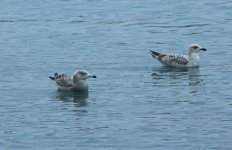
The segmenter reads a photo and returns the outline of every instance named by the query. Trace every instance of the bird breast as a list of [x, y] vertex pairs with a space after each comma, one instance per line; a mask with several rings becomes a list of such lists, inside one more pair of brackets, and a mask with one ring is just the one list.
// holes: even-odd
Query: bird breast
[[194, 53], [190, 55], [189, 58], [189, 67], [195, 67], [199, 66], [199, 55], [196, 53]]

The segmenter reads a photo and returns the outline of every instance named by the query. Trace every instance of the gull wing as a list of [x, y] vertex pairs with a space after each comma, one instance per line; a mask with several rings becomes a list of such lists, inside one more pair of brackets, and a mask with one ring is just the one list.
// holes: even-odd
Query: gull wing
[[152, 51], [151, 52], [153, 57], [155, 58], [162, 63], [169, 66], [186, 66], [189, 62], [188, 58], [186, 56], [177, 54], [164, 54]]
[[60, 74], [62, 75], [58, 75], [53, 77], [49, 76], [49, 77], [55, 84], [56, 85], [60, 87], [72, 87], [73, 86], [73, 82], [72, 77], [65, 74]]

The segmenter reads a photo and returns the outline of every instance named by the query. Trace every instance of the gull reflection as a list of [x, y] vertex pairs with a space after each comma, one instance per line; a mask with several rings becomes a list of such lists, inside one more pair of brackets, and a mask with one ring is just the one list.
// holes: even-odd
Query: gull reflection
[[153, 73], [151, 74], [153, 79], [155, 79], [154, 86], [167, 85], [165, 86], [176, 85], [186, 85], [186, 80], [188, 81], [187, 84], [187, 85], [191, 86], [195, 86], [202, 82], [203, 80], [199, 74], [199, 68], [174, 68], [163, 66], [158, 68], [153, 68], [152, 71]]
[[153, 79], [163, 79], [170, 78], [175, 79], [182, 78], [184, 76], [188, 75], [188, 68], [173, 68], [165, 66], [164, 66], [157, 68], [153, 68], [152, 71], [153, 71], [152, 75]]
[[80, 92], [71, 92], [73, 91], [67, 92], [63, 92], [57, 91], [57, 93], [56, 98], [62, 101], [67, 102], [74, 102], [77, 107], [82, 107], [87, 105], [88, 101], [89, 94], [88, 91]]
[[188, 71], [189, 81], [189, 85], [192, 86], [196, 85], [202, 82], [204, 80], [200, 78], [199, 72], [199, 68], [197, 67], [193, 68], [189, 68]]
[[196, 95], [198, 94], [194, 94], [194, 93], [198, 93], [200, 91], [204, 91], [204, 87], [205, 87], [203, 83], [202, 85], [203, 81], [203, 76], [201, 75], [200, 74], [199, 68], [189, 68], [189, 77], [188, 75], [189, 79], [189, 83], [190, 93], [193, 93], [193, 95], [197, 96]]

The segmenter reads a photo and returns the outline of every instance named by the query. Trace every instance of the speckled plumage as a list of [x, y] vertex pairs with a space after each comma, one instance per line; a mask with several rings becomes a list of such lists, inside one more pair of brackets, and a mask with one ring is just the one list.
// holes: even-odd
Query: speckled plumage
[[49, 77], [54, 83], [58, 88], [59, 91], [84, 91], [88, 90], [88, 85], [86, 79], [92, 77], [92, 78], [96, 78], [96, 76], [88, 73], [87, 71], [83, 70], [78, 70], [80, 71], [76, 71], [73, 76], [70, 76], [66, 74], [61, 74], [55, 73], [54, 76], [49, 76]]
[[156, 59], [163, 64], [167, 66], [173, 67], [177, 67], [181, 68], [186, 67], [195, 67], [199, 66], [199, 57], [198, 52], [201, 50], [206, 51], [206, 49], [205, 48], [201, 48], [200, 46], [196, 44], [191, 44], [189, 48], [189, 54], [188, 56], [184, 55], [176, 54], [166, 54], [153, 51], [151, 51], [151, 55]]

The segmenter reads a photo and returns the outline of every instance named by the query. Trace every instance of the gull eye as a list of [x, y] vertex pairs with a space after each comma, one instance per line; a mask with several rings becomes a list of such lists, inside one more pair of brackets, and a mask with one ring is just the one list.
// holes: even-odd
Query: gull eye
[[87, 73], [83, 72], [78, 73], [83, 76], [86, 75], [86, 74]]
[[196, 49], [198, 48], [198, 46], [194, 46], [191, 48]]

